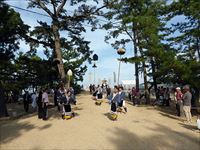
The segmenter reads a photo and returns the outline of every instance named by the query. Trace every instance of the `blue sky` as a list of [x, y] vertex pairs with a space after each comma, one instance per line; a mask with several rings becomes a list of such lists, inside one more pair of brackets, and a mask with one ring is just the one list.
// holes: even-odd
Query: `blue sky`
[[[120, 56], [117, 54], [117, 50], [113, 48], [110, 44], [106, 44], [104, 41], [104, 37], [107, 35], [107, 31], [103, 30], [99, 30], [99, 29], [93, 32], [91, 32], [89, 27], [86, 27], [87, 31], [87, 32], [82, 34], [86, 40], [91, 41], [90, 46], [91, 50], [93, 50], [95, 54], [99, 55], [99, 59], [96, 64], [97, 66], [95, 73], [96, 75], [96, 84], [97, 84], [99, 80], [106, 79], [110, 81], [113, 86], [113, 79], [114, 81], [113, 72], [115, 72], [117, 76], [119, 60], [118, 62], [117, 58]], [[15, 9], [15, 11], [19, 12], [23, 21], [27, 24], [33, 27], [37, 25], [37, 20], [41, 20], [43, 21], [50, 22], [51, 20], [50, 18], [43, 16], [27, 12], [17, 9]], [[121, 66], [120, 82], [123, 80], [134, 80], [134, 64], [130, 64], [122, 63]], [[84, 80], [82, 84], [86, 86], [90, 84], [90, 83], [94, 84], [94, 70], [93, 70], [92, 66], [87, 63], [84, 63], [88, 66], [88, 70], [84, 76]], [[26, 9], [27, 7], [27, 3], [23, 0], [6, 0], [7, 3], [11, 5]], [[127, 45], [126, 50], [124, 57], [128, 57], [133, 56], [133, 47], [131, 43]], [[21, 42], [20, 46], [20, 50], [24, 52], [25, 51], [30, 47], [23, 42]], [[40, 48], [39, 48], [37, 52], [39, 56], [44, 57], [43, 51], [42, 47]], [[31, 9], [34, 11], [41, 12], [39, 13], [45, 14], [45, 12], [41, 10], [37, 9]], [[140, 77], [140, 83], [144, 82], [143, 81], [141, 74]], [[125, 34], [122, 36], [118, 38], [126, 38]], [[69, 9], [73, 10], [73, 6]], [[173, 21], [176, 22], [177, 18]]]
[[[117, 52], [111, 45], [104, 42], [104, 38], [107, 33], [107, 31], [103, 30], [99, 30], [99, 29], [93, 32], [91, 32], [89, 27], [86, 27], [87, 31], [87, 32], [82, 34], [86, 40], [91, 41], [90, 46], [91, 50], [93, 50], [95, 55], [96, 53], [99, 57], [99, 59], [96, 64], [97, 66], [95, 73], [96, 85], [100, 79], [101, 80], [106, 79], [111, 81], [111, 84], [113, 84], [114, 78], [113, 73], [114, 71], [117, 75], [119, 61], [116, 59], [120, 56], [117, 53]], [[33, 27], [37, 25], [37, 20], [43, 20], [41, 21], [51, 22], [50, 18], [43, 16], [27, 12], [22, 10], [16, 9], [14, 7], [15, 11], [19, 12], [23, 21], [27, 24]], [[122, 62], [121, 67], [120, 81], [123, 80], [133, 80], [134, 78], [134, 65], [132, 64], [127, 64], [123, 63]], [[90, 64], [86, 63], [84, 63], [88, 66], [88, 70], [85, 75], [84, 78], [83, 84], [86, 85], [91, 84], [89, 83], [94, 83], [94, 70]], [[21, 0], [6, 0], [7, 3], [11, 5], [26, 9], [27, 8], [27, 4], [25, 1]], [[128, 57], [133, 55], [132, 48], [131, 44], [130, 43], [126, 49], [126, 52], [124, 56]], [[20, 51], [26, 52], [25, 51], [30, 48], [29, 47], [26, 43], [22, 42], [21, 41], [20, 47]], [[37, 52], [39, 56], [44, 57], [43, 51], [42, 47], [40, 48], [39, 48]], [[42, 11], [37, 9], [31, 9], [34, 11], [40, 12], [40, 13], [44, 14], [46, 13]]]

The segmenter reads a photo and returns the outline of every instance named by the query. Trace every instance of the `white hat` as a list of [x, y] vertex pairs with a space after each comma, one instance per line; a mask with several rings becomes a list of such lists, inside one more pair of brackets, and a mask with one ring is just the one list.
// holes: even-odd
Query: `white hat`
[[180, 90], [180, 87], [175, 88], [178, 90]]

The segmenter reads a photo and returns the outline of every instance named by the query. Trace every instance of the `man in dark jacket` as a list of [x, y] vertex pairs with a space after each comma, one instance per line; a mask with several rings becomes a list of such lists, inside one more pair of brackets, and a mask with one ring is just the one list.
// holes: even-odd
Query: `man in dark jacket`
[[42, 88], [39, 93], [38, 100], [37, 98], [38, 112], [38, 118], [41, 119], [43, 118], [43, 114], [42, 101], [42, 95], [43, 93]]
[[28, 112], [29, 108], [30, 98], [30, 96], [27, 90], [23, 96], [23, 100], [25, 113], [26, 112]]

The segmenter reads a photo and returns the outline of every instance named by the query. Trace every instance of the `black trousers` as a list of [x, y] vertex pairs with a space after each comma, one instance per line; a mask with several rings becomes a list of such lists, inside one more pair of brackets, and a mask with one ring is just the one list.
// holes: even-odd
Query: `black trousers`
[[116, 105], [113, 101], [111, 104], [111, 111], [116, 112], [117, 107], [116, 106]]
[[47, 119], [48, 107], [46, 103], [44, 103], [43, 112], [43, 120], [46, 120]]
[[39, 119], [43, 118], [43, 111], [42, 104], [38, 106], [38, 117]]
[[29, 101], [24, 101], [24, 108], [25, 112], [28, 112], [29, 108]]

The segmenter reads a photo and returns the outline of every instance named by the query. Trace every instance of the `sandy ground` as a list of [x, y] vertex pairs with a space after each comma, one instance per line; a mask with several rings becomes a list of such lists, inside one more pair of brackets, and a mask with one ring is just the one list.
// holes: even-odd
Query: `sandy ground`
[[149, 106], [143, 106], [137, 107], [127, 104], [128, 109], [128, 113], [124, 114], [123, 113], [119, 114], [117, 121], [112, 121], [106, 116], [110, 108], [109, 104], [105, 102], [100, 106], [96, 106], [90, 95], [86, 94], [82, 94], [77, 97], [78, 105], [73, 106], [76, 113], [76, 117], [69, 120], [62, 120], [59, 114], [57, 113], [56, 108], [49, 109], [49, 113], [50, 117], [48, 121], [39, 120], [36, 113], [26, 115], [18, 119], [0, 121], [0, 150], [4, 150], [15, 149], [19, 150], [28, 149], [32, 150], [49, 149], [55, 150], [58, 149], [149, 149], [162, 149], [199, 150], [200, 148], [200, 133], [196, 128], [195, 123], [193, 125], [186, 125], [173, 114], [173, 112], [167, 112], [162, 109]]

